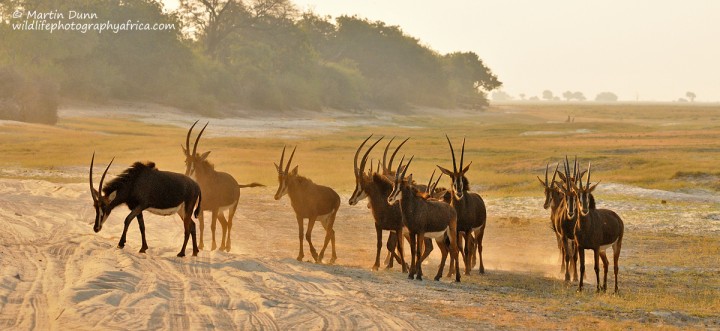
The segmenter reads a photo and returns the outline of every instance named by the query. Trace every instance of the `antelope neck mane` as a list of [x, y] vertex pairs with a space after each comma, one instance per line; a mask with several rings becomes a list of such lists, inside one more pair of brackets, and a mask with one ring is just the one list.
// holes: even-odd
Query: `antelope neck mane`
[[313, 184], [314, 182], [310, 179], [306, 177], [300, 175], [296, 175], [294, 176], [288, 176], [291, 178], [295, 181], [300, 185], [302, 185]]
[[102, 190], [104, 194], [108, 194], [128, 185], [133, 183], [139, 174], [144, 171], [151, 170], [157, 170], [154, 162], [149, 161], [145, 162], [136, 162], [115, 178], [106, 184]]

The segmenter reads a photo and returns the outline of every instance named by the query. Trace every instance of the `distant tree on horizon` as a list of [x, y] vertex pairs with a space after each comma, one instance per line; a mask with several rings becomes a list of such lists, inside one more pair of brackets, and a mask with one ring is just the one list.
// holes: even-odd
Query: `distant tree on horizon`
[[542, 98], [549, 101], [554, 99], [554, 96], [552, 91], [548, 90], [544, 90], [542, 93]]
[[611, 92], [601, 92], [596, 96], [595, 101], [600, 102], [615, 102], [618, 100], [618, 96], [615, 94]]
[[686, 97], [691, 101], [689, 102], [694, 102], [695, 98], [696, 98], [696, 94], [694, 92], [689, 91], [687, 92], [686, 93]]
[[526, 96], [524, 93], [520, 93], [519, 96], [521, 100], [525, 100]]
[[562, 95], [566, 100], [567, 101], [568, 101], [572, 100], [573, 96], [573, 92], [569, 91], [565, 91]]
[[572, 98], [578, 101], [585, 101], [586, 99], [586, 98], [582, 92], [577, 91], [573, 93], [572, 94]]
[[493, 101], [510, 101], [514, 99], [513, 97], [504, 91], [500, 90], [495, 90], [492, 94], [491, 96]]

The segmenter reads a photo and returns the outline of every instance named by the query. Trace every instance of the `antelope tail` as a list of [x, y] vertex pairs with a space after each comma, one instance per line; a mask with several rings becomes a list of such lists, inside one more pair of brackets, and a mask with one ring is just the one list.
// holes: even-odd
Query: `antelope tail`
[[246, 188], [251, 187], [249, 188], [256, 187], [265, 187], [265, 185], [258, 183], [254, 182], [250, 184], [239, 184], [238, 187], [241, 188]]
[[200, 192], [198, 198], [198, 202], [196, 208], [194, 212], [194, 215], [196, 219], [198, 218], [199, 214], [201, 211], [202, 193], [203, 192]]

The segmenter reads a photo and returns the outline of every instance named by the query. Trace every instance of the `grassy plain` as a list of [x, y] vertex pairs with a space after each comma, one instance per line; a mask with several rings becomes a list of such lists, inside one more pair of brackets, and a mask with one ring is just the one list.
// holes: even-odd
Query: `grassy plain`
[[[533, 262], [541, 250], [544, 257], [555, 253], [554, 240], [547, 224], [547, 213], [539, 205], [540, 188], [534, 176], [542, 176], [546, 164], [558, 162], [565, 155], [578, 156], [585, 167], [592, 160], [594, 181], [716, 197], [720, 188], [720, 105], [664, 104], [586, 104], [502, 104], [483, 112], [436, 110], [419, 110], [380, 115], [371, 111], [357, 114], [358, 119], [368, 117], [382, 120], [336, 130], [312, 129], [294, 137], [234, 137], [212, 127], [222, 119], [210, 119], [211, 125], [198, 150], [212, 150], [211, 158], [219, 169], [232, 173], [241, 183], [260, 182], [274, 188], [277, 176], [271, 162], [278, 162], [282, 145], [299, 145], [293, 164], [299, 164], [301, 173], [346, 195], [353, 190], [352, 156], [359, 143], [371, 133], [384, 136], [413, 137], [403, 149], [404, 155], [416, 155], [412, 170], [420, 181], [426, 180], [436, 164], [451, 167], [450, 155], [444, 135], [448, 134], [458, 150], [463, 137], [467, 138], [465, 160], [473, 162], [469, 176], [473, 188], [489, 201], [489, 218], [485, 244], [489, 259], [498, 266], [484, 277], [465, 278], [478, 305], [463, 305], [464, 309], [434, 308], [432, 313], [473, 321], [482, 321], [501, 328], [594, 328], [611, 329], [644, 328], [720, 328], [720, 267], [720, 233], [688, 230], [679, 232], [643, 227], [643, 216], [661, 217], [654, 212], [661, 201], [612, 196], [607, 199], [627, 208], [620, 211], [634, 216], [626, 221], [627, 232], [620, 262], [620, 296], [590, 294], [595, 282], [591, 263], [588, 267], [588, 289], [582, 295], [556, 278], [559, 265]], [[64, 116], [54, 127], [6, 122], [0, 125], [0, 167], [7, 169], [43, 169], [41, 178], [53, 181], [82, 181], [93, 151], [97, 152], [97, 163], [104, 164], [116, 155], [114, 174], [136, 160], [154, 160], [161, 169], [183, 171], [183, 158], [179, 145], [184, 142], [186, 128], [165, 124], [152, 124], [127, 117]], [[502, 205], [503, 198], [517, 198], [538, 204], [536, 213], [515, 218], [512, 205]], [[702, 215], [720, 215], [718, 203], [708, 203]], [[0, 177], [26, 178], [25, 173], [0, 171]], [[420, 313], [428, 309], [422, 297], [413, 304]], [[372, 234], [368, 234], [366, 256], [372, 248]], [[382, 142], [372, 156], [377, 160], [384, 146]], [[53, 176], [53, 170], [73, 176]], [[391, 277], [380, 272], [379, 279]], [[670, 224], [685, 219], [669, 219]], [[294, 243], [295, 237], [289, 235], [287, 240]], [[348, 266], [364, 268], [362, 263]]]

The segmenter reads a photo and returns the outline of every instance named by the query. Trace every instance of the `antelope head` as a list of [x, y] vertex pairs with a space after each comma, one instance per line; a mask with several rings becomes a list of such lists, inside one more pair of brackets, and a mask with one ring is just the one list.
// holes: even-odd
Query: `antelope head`
[[197, 148], [199, 140], [203, 133], [209, 122], [205, 124], [205, 125], [197, 136], [193, 146], [192, 153], [190, 153], [189, 143], [191, 134], [194, 127], [198, 122], [199, 120], [192, 125], [187, 134], [186, 138], [186, 142], [185, 146], [180, 145], [186, 158], [185, 161], [186, 167], [185, 176], [192, 176], [195, 172], [197, 164], [207, 159], [207, 158], [211, 151], [206, 152], [201, 155], [197, 155]]
[[289, 170], [296, 148], [295, 146], [287, 163], [287, 164], [283, 170], [283, 161], [286, 148], [284, 145], [279, 166], [278, 164], [274, 164], [278, 173], [278, 179], [279, 185], [277, 191], [274, 196], [274, 200], [278, 200], [287, 193], [288, 189], [288, 178], [292, 176], [297, 176], [298, 172], [298, 168], [297, 164], [291, 172]]
[[588, 165], [587, 176], [587, 180], [585, 185], [583, 185], [582, 177], [578, 178], [579, 185], [578, 192], [578, 208], [580, 216], [586, 216], [589, 212], [589, 207], [590, 195], [600, 182], [596, 183], [591, 186], [590, 183], [590, 171], [591, 165], [590, 161]]
[[540, 182], [544, 188], [545, 200], [543, 207], [545, 209], [549, 209], [553, 201], [553, 193], [556, 189], [555, 188], [555, 181], [558, 170], [559, 163], [558, 163], [553, 174], [552, 181], [549, 181], [548, 173], [549, 169], [549, 164], [546, 165], [545, 178], [544, 182], [539, 176], [537, 177]]
[[575, 184], [576, 183], [575, 179], [577, 178], [577, 159], [575, 159], [575, 165], [573, 168], [573, 175], [570, 174], [570, 167], [569, 162], [566, 155], [564, 165], [564, 175], [562, 172], [561, 175], [564, 181], [560, 187], [560, 191], [564, 194], [566, 205], [566, 214], [569, 219], [574, 219], [578, 210], [577, 201], [578, 191]]
[[103, 196], [102, 190], [105, 177], [109, 168], [114, 160], [114, 156], [113, 158], [104, 171], [99, 184], [99, 189], [96, 190], [93, 183], [93, 175], [94, 157], [95, 153], [93, 153], [89, 174], [89, 181], [91, 193], [93, 200], [93, 205], [96, 213], [95, 217], [94, 228], [93, 228], [96, 233], [101, 230], [103, 225], [112, 211], [110, 205], [116, 196], [116, 191], [107, 196]]
[[402, 158], [400, 163], [396, 171], [393, 185], [393, 189], [387, 198], [388, 204], [393, 205], [398, 202], [402, 200], [402, 187], [412, 184], [412, 173], [409, 177], [405, 178], [406, 172], [414, 157], [413, 155], [408, 162], [404, 167], [403, 164], [404, 157]]
[[364, 189], [364, 181], [372, 175], [372, 160], [370, 164], [371, 171], [366, 174], [364, 171], [368, 157], [370, 152], [384, 137], [380, 137], [375, 143], [371, 145], [363, 156], [359, 167], [358, 164], [358, 159], [359, 153], [362, 148], [365, 144], [372, 136], [372, 134], [367, 138], [366, 138], [357, 150], [354, 157], [354, 172], [356, 181], [356, 185], [352, 195], [348, 201], [349, 205], [356, 205], [360, 201], [366, 198], [367, 194]]
[[387, 163], [387, 156], [388, 150], [391, 144], [395, 137], [393, 137], [388, 143], [385, 148], [383, 155], [382, 164], [382, 174], [390, 179], [394, 177], [395, 173], [392, 169], [393, 160], [399, 150], [410, 138], [406, 138], [403, 142], [398, 145], [395, 150], [392, 154], [389, 160], [389, 163]]
[[450, 141], [448, 136], [446, 134], [446, 138], [449, 144], [453, 162], [453, 172], [438, 165], [437, 166], [442, 172], [450, 177], [452, 181], [452, 188], [453, 197], [457, 200], [461, 200], [466, 190], [464, 177], [466, 173], [469, 169], [472, 162], [463, 168], [465, 139], [463, 139], [462, 149], [461, 154], [460, 166], [458, 169], [457, 165], [453, 147]]

